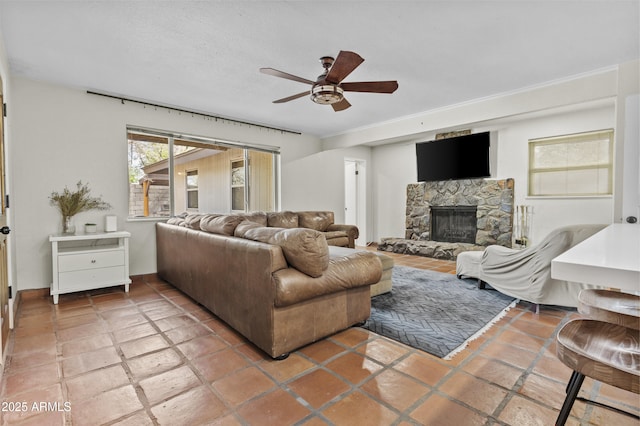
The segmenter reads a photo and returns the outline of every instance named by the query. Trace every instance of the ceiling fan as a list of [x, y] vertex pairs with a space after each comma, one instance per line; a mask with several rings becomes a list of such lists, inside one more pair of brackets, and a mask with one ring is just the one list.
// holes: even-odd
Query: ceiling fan
[[344, 110], [351, 106], [344, 96], [344, 92], [393, 93], [398, 87], [397, 81], [351, 82], [342, 81], [365, 60], [354, 52], [346, 51], [340, 51], [336, 59], [326, 56], [320, 58], [324, 71], [315, 81], [309, 80], [271, 68], [260, 68], [260, 72], [270, 75], [295, 81], [311, 85], [311, 89], [294, 95], [273, 101], [273, 103], [285, 103], [309, 95], [314, 102], [325, 105], [330, 104], [336, 112]]

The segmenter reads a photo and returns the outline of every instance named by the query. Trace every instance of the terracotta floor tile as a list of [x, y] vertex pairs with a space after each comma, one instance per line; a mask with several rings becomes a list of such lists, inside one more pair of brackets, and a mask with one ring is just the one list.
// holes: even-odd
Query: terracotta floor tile
[[289, 383], [288, 387], [305, 400], [310, 405], [315, 408], [319, 408], [340, 395], [350, 390], [351, 386], [339, 378], [323, 369], [317, 369]]
[[510, 425], [519, 426], [546, 426], [555, 424], [559, 410], [555, 411], [549, 409], [541, 405], [519, 396], [514, 396], [507, 404], [498, 417], [502, 421]]
[[359, 354], [350, 352], [343, 355], [327, 364], [326, 367], [343, 377], [353, 384], [357, 384], [360, 383], [374, 373], [383, 368], [381, 364], [368, 359]]
[[101, 334], [97, 334], [83, 339], [73, 340], [62, 344], [62, 357], [71, 357], [86, 352], [94, 351], [98, 349], [114, 345], [108, 333], [103, 333]]
[[149, 323], [144, 323], [123, 330], [119, 330], [113, 331], [113, 335], [118, 342], [125, 342], [153, 335], [159, 332]]
[[22, 354], [32, 352], [40, 352], [52, 348], [56, 348], [57, 343], [55, 334], [46, 334], [44, 335], [37, 335], [21, 338], [20, 340], [16, 340], [14, 344], [12, 354]]
[[354, 347], [362, 343], [371, 338], [370, 332], [364, 329], [357, 327], [352, 327], [335, 335], [331, 337], [331, 339], [344, 345], [350, 347]]
[[556, 357], [542, 356], [533, 369], [533, 373], [535, 373], [551, 379], [565, 383], [567, 383], [571, 375], [572, 370], [564, 364]]
[[62, 360], [62, 371], [65, 377], [70, 377], [101, 368], [120, 363], [121, 359], [114, 347], [107, 347], [91, 352], [86, 352], [79, 355], [67, 358]]
[[378, 338], [362, 345], [357, 348], [357, 352], [362, 354], [365, 356], [385, 364], [389, 364], [405, 355], [409, 352], [410, 348], [387, 339], [383, 338]]
[[131, 359], [126, 362], [131, 372], [135, 378], [139, 380], [146, 377], [159, 374], [183, 364], [183, 359], [175, 350], [171, 348], [166, 349], [154, 352]]
[[193, 325], [174, 328], [170, 330], [165, 332], [165, 334], [174, 344], [178, 344], [192, 339], [198, 337], [211, 334], [212, 332], [209, 328], [203, 325], [198, 323], [194, 323]]
[[58, 341], [65, 342], [78, 339], [82, 339], [90, 337], [95, 335], [104, 333], [108, 331], [106, 325], [100, 322], [94, 322], [72, 327], [58, 331]]
[[294, 424], [310, 413], [309, 409], [300, 404], [293, 396], [281, 389], [276, 390], [249, 402], [238, 409], [238, 414], [250, 424], [255, 426], [290, 425]]
[[58, 319], [57, 324], [59, 330], [62, 330], [81, 325], [89, 324], [93, 323], [97, 321], [99, 317], [95, 312], [88, 312], [88, 313], [81, 315], [67, 317]]
[[314, 343], [301, 349], [300, 352], [310, 358], [319, 363], [323, 363], [329, 359], [334, 357], [339, 354], [343, 353], [345, 350], [343, 347], [338, 345], [329, 339], [325, 339]]
[[497, 341], [502, 343], [509, 344], [534, 352], [536, 352], [544, 345], [545, 339], [540, 338], [527, 334], [517, 331], [509, 330], [505, 330], [497, 337]]
[[516, 383], [525, 371], [513, 366], [505, 364], [498, 360], [490, 359], [481, 356], [477, 356], [464, 365], [463, 369], [474, 376], [487, 380], [507, 389], [511, 389]]
[[126, 372], [121, 365], [115, 365], [113, 366], [97, 370], [72, 378], [66, 380], [67, 389], [69, 394], [69, 398], [75, 401], [81, 401], [85, 399], [93, 397], [105, 391], [117, 388], [129, 384], [129, 379]]
[[229, 348], [210, 355], [201, 357], [191, 361], [192, 365], [200, 372], [205, 379], [211, 382], [216, 381], [225, 376], [231, 373], [249, 366], [249, 362], [235, 351]]
[[186, 390], [202, 384], [190, 368], [186, 366], [182, 366], [150, 377], [142, 380], [139, 383], [145, 394], [150, 404], [156, 404], [164, 400], [172, 397]]
[[52, 347], [45, 347], [42, 351], [38, 351], [19, 353], [10, 357], [8, 361], [8, 370], [14, 373], [21, 369], [32, 368], [39, 365], [53, 363], [57, 362], [57, 351]]
[[118, 330], [127, 329], [133, 326], [147, 323], [146, 317], [140, 313], [136, 314], [111, 318], [106, 321], [108, 329], [112, 331]]
[[100, 422], [107, 423], [143, 409], [143, 407], [133, 387], [129, 385], [123, 387], [104, 392], [85, 401], [71, 406], [71, 415], [73, 420], [73, 424], [82, 425], [96, 424], [96, 419], [100, 419]]
[[526, 379], [522, 387], [520, 388], [519, 393], [528, 397], [534, 399], [554, 408], [560, 409], [564, 400], [566, 395], [565, 391], [566, 387], [566, 381], [565, 383], [553, 381], [541, 376], [534, 374], [530, 374]]
[[22, 392], [29, 391], [54, 384], [60, 380], [59, 376], [57, 363], [48, 363], [7, 375], [3, 377], [4, 385], [4, 394], [14, 396]]
[[275, 380], [280, 383], [283, 383], [299, 375], [312, 368], [316, 365], [300, 355], [294, 353], [285, 359], [277, 361], [276, 360], [268, 359], [258, 363], [258, 366]]
[[211, 334], [201, 336], [180, 344], [176, 347], [187, 357], [193, 359], [228, 348], [228, 345], [223, 340], [216, 336]]
[[230, 374], [211, 384], [219, 393], [225, 401], [234, 408], [250, 399], [275, 388], [275, 383], [262, 372], [253, 366]]
[[440, 385], [438, 389], [448, 395], [453, 399], [460, 401], [489, 415], [493, 414], [494, 411], [507, 396], [507, 391], [494, 385], [489, 384], [473, 376], [461, 372], [455, 374], [448, 379], [444, 384]]
[[523, 369], [528, 367], [533, 362], [537, 355], [536, 353], [514, 346], [497, 342], [493, 342], [482, 349], [481, 354], [486, 357], [499, 359], [504, 362]]
[[386, 370], [367, 381], [361, 388], [378, 400], [386, 403], [403, 412], [430, 391], [429, 387], [409, 377], [394, 370]]
[[[465, 407], [439, 395], [435, 394], [430, 396], [426, 401], [415, 409], [410, 415], [414, 419], [422, 425], [437, 426], [450, 426], [454, 425], [477, 426], [484, 425], [486, 421], [485, 417], [474, 412]], [[525, 426], [525, 424], [517, 424], [517, 426]]]
[[153, 407], [151, 409], [159, 424], [176, 426], [183, 425], [188, 426], [210, 424], [213, 420], [220, 417], [228, 411], [221, 400], [217, 397], [205, 386], [200, 386], [176, 396]]
[[120, 344], [120, 348], [126, 358], [132, 358], [147, 353], [155, 351], [169, 347], [169, 343], [159, 334], [155, 334], [150, 336], [145, 337], [135, 340], [126, 342]]
[[161, 331], [165, 331], [180, 327], [189, 327], [195, 325], [196, 321], [193, 317], [187, 314], [182, 314], [174, 316], [165, 318], [155, 321], [155, 323]]
[[418, 379], [430, 386], [434, 386], [451, 371], [451, 368], [425, 356], [413, 354], [408, 357], [397, 364], [393, 368]]
[[340, 425], [366, 425], [370, 426], [379, 425], [391, 425], [399, 416], [389, 409], [362, 393], [356, 391], [349, 394], [324, 410], [322, 414], [335, 424]]
[[538, 322], [531, 321], [523, 319], [521, 317], [512, 323], [512, 328], [527, 334], [545, 339], [552, 335], [554, 332], [556, 327]]
[[[69, 401], [64, 398], [61, 385], [56, 383], [45, 387], [32, 389], [15, 398], [4, 398], [1, 412], [2, 416], [2, 424], [37, 425], [51, 425], [64, 424], [65, 412], [65, 403]], [[51, 405], [40, 406], [40, 402], [50, 403]]]
[[121, 420], [111, 424], [113, 426], [153, 426], [157, 424], [150, 417], [145, 411], [139, 411], [134, 414], [130, 416], [128, 416]]

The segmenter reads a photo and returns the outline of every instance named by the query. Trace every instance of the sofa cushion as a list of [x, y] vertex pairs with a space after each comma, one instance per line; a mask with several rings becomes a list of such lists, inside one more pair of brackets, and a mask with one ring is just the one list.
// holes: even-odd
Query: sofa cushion
[[297, 213], [289, 211], [282, 212], [271, 212], [267, 213], [267, 226], [271, 227], [288, 228], [296, 228], [299, 226], [298, 221], [298, 217]]
[[265, 226], [258, 223], [246, 219], [239, 223], [234, 232], [234, 236], [241, 238], [254, 239], [245, 236], [246, 233], [251, 230], [257, 228], [262, 228]]
[[167, 224], [182, 226], [184, 226], [185, 222], [185, 219], [182, 217], [172, 217], [167, 220]]
[[327, 241], [322, 233], [313, 230], [301, 228], [293, 228], [291, 229], [285, 229], [277, 233], [271, 238], [270, 243], [279, 245], [282, 249], [288, 263], [300, 271], [312, 277], [320, 277], [329, 265], [329, 254]]
[[262, 211], [256, 211], [258, 212], [243, 213], [237, 214], [242, 217], [246, 220], [257, 223], [263, 226], [268, 226], [267, 213]]
[[233, 236], [236, 228], [244, 219], [242, 217], [234, 215], [205, 215], [200, 222], [200, 229], [206, 232], [223, 235]]
[[288, 264], [299, 271], [314, 278], [320, 277], [329, 265], [329, 251], [327, 242], [323, 234], [314, 230], [303, 228], [294, 228], [288, 229], [268, 227], [257, 227], [243, 223], [240, 231], [235, 236], [242, 234], [244, 238], [252, 240], [280, 246]]
[[185, 217], [184, 222], [185, 226], [192, 229], [200, 230], [200, 222], [202, 217], [206, 215], [198, 213], [197, 213], [193, 213], [189, 214]]
[[298, 217], [298, 223], [300, 227], [312, 229], [324, 232], [328, 227], [334, 223], [334, 215], [332, 211], [303, 211], [297, 213]]

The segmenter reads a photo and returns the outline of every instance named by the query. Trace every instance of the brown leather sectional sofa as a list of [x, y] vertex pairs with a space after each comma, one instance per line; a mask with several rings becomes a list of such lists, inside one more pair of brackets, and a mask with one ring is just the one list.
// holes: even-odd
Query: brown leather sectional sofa
[[[314, 229], [295, 227], [269, 227], [251, 220], [250, 215], [194, 215], [183, 218], [174, 218], [156, 225], [157, 254], [157, 268], [160, 276], [200, 303], [273, 358], [285, 357], [289, 352], [366, 320], [370, 314], [370, 285], [379, 282], [382, 272], [381, 262], [373, 252], [351, 251], [332, 254], [324, 233]], [[302, 223], [308, 223], [312, 212], [304, 212]], [[326, 212], [319, 212], [318, 221], [324, 220]], [[286, 211], [282, 218], [291, 217]]]

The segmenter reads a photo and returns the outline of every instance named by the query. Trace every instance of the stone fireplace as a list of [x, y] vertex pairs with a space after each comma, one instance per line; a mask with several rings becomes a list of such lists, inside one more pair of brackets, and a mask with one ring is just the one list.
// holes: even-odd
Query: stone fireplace
[[481, 250], [489, 245], [496, 244], [508, 247], [512, 245], [513, 212], [513, 195], [514, 183], [513, 179], [496, 180], [484, 179], [431, 182], [422, 182], [408, 185], [407, 189], [405, 238], [383, 238], [379, 246], [380, 250], [454, 260], [461, 251]]

